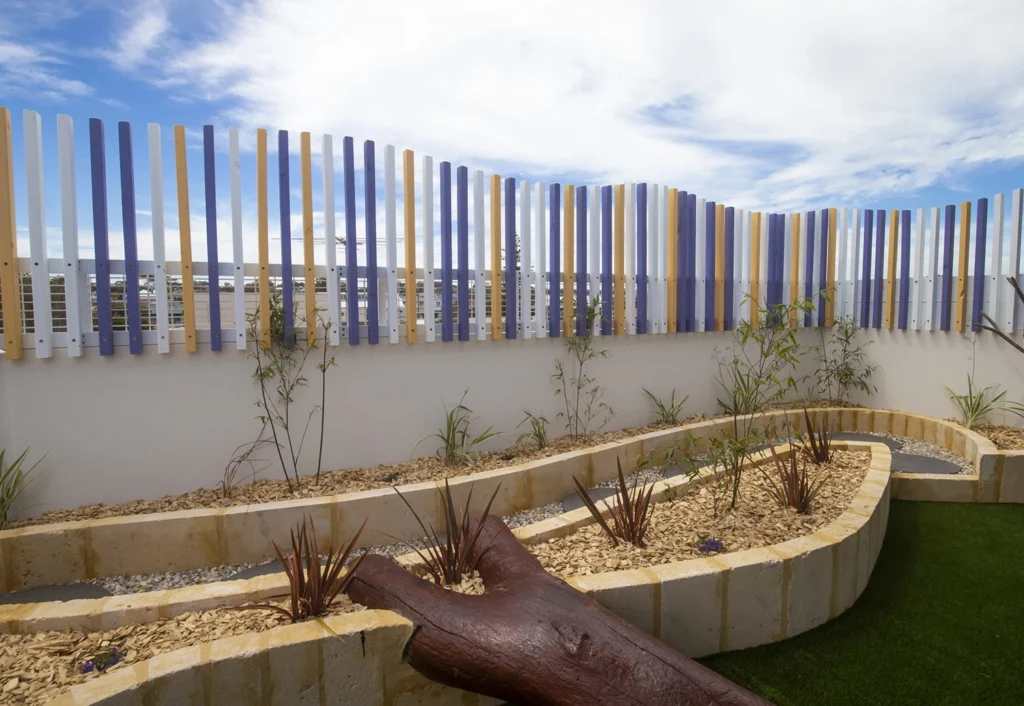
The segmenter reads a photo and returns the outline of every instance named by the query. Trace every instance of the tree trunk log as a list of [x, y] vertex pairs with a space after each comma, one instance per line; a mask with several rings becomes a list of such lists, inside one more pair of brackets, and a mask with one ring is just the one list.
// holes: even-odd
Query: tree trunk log
[[486, 589], [483, 595], [457, 594], [419, 578], [390, 559], [376, 555], [365, 556], [347, 590], [352, 600], [370, 608], [393, 610], [417, 625], [403, 655], [412, 667], [436, 682], [528, 706], [598, 706], [763, 705], [769, 703], [676, 651], [601, 606], [597, 602], [547, 572], [498, 517], [487, 516], [477, 547], [480, 554], [478, 568]]

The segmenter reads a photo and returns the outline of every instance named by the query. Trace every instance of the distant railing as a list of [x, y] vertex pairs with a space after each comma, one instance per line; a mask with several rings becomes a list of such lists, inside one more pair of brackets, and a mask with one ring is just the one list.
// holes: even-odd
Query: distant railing
[[[341, 144], [342, 247], [337, 235], [333, 138], [324, 134], [321, 143], [324, 224], [314, 234], [310, 133], [299, 135], [302, 214], [301, 265], [293, 262], [289, 133], [278, 131], [281, 264], [270, 264], [266, 129], [256, 133], [258, 258], [243, 251], [239, 131], [229, 127], [232, 260], [219, 262], [213, 127], [204, 126], [203, 141], [207, 263], [193, 260], [184, 127], [174, 127], [174, 159], [181, 262], [165, 260], [163, 160], [160, 126], [148, 125], [148, 159], [154, 260], [138, 259], [131, 125], [117, 125], [124, 260], [110, 259], [103, 121], [89, 120], [93, 260], [79, 257], [73, 121], [65, 114], [56, 118], [63, 257], [50, 259], [46, 242], [42, 120], [36, 112], [24, 112], [25, 163], [15, 170], [10, 112], [0, 107], [0, 329], [7, 359], [19, 359], [27, 347], [44, 359], [57, 347], [74, 358], [90, 347], [110, 356], [119, 345], [138, 355], [149, 344], [165, 354], [175, 342], [192, 351], [249, 345], [245, 322], [259, 311], [261, 332], [268, 330], [271, 291], [280, 292], [287, 328], [295, 327], [294, 310], [307, 320], [329, 321], [328, 344], [405, 343], [566, 336], [585, 327], [586, 301], [600, 298], [597, 335], [646, 335], [730, 330], [758, 308], [808, 297], [817, 309], [793, 323], [798, 327], [830, 326], [838, 316], [852, 316], [866, 329], [969, 331], [983, 309], [1007, 330], [1024, 329], [1024, 316], [1003, 279], [1020, 272], [1023, 190], [1012, 191], [1008, 234], [1004, 195], [979, 200], [945, 208], [892, 211], [830, 208], [788, 215], [726, 207], [673, 188], [646, 183], [599, 187], [533, 183], [491, 175], [487, 192], [483, 172], [456, 167], [453, 199], [452, 164], [422, 157], [418, 179], [412, 150], [402, 152], [402, 198], [396, 195], [396, 150], [384, 147], [384, 265], [378, 264], [376, 147], [364, 141], [363, 208], [357, 213], [354, 141], [347, 136]], [[14, 195], [15, 174], [24, 174], [28, 203], [29, 258], [18, 258]], [[322, 238], [326, 265], [315, 265], [316, 242]], [[359, 216], [365, 224], [365, 249], [356, 245]], [[399, 258], [399, 201], [404, 249]], [[436, 226], [441, 262], [434, 263]], [[436, 221], [434, 183], [439, 180]]]

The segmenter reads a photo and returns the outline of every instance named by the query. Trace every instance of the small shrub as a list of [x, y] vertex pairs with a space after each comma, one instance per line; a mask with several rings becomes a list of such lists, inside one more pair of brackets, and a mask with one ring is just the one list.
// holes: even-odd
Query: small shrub
[[816, 427], [806, 407], [804, 413], [806, 429], [807, 442], [803, 447], [804, 452], [816, 465], [820, 465], [831, 462], [834, 456], [834, 452], [832, 444], [832, 434], [828, 428], [828, 413], [823, 414], [820, 424]]
[[850, 403], [850, 392], [857, 391], [866, 394], [873, 394], [878, 389], [869, 381], [879, 366], [866, 362], [865, 346], [856, 342], [860, 329], [854, 317], [842, 317], [829, 329], [823, 328], [819, 329], [822, 344], [814, 349], [818, 356], [818, 368], [814, 377], [814, 381], [817, 394], [825, 398], [830, 405]]
[[653, 512], [651, 501], [654, 484], [639, 485], [639, 475], [634, 476], [632, 487], [627, 485], [622, 470], [621, 461], [618, 461], [618, 484], [616, 488], [617, 503], [613, 506], [605, 502], [605, 508], [611, 520], [611, 525], [606, 521], [598, 508], [577, 479], [573, 477], [577, 493], [605, 533], [612, 539], [613, 545], [617, 545], [620, 539], [642, 548], [645, 544], [644, 540]]
[[428, 438], [436, 438], [441, 444], [437, 454], [447, 466], [456, 466], [465, 463], [472, 455], [477, 446], [492, 438], [499, 436], [499, 432], [492, 432], [493, 427], [489, 427], [482, 433], [474, 437], [470, 432], [470, 425], [473, 413], [463, 402], [469, 390], [465, 390], [458, 405], [449, 410], [445, 405], [445, 426], [439, 429], [435, 434], [429, 435], [417, 443], [417, 447]]
[[310, 522], [304, 521], [291, 532], [291, 550], [287, 558], [275, 542], [271, 543], [288, 578], [289, 592], [274, 598], [286, 597], [290, 599], [288, 608], [265, 603], [247, 605], [245, 609], [268, 609], [283, 614], [293, 622], [323, 616], [339, 594], [346, 591], [356, 570], [366, 555], [365, 550], [355, 561], [346, 573], [341, 575], [366, 524], [365, 520], [353, 537], [336, 553], [333, 548], [328, 550], [325, 563], [321, 564], [318, 544]]
[[29, 450], [27, 449], [21, 454], [8, 464], [5, 459], [6, 449], [0, 449], [0, 530], [5, 529], [11, 519], [11, 512], [16, 501], [34, 478], [34, 471], [42, 461], [42, 458], [26, 470], [25, 463]]
[[702, 538], [699, 543], [697, 549], [699, 553], [704, 554], [722, 553], [724, 550], [724, 544], [720, 539], [714, 538]]
[[529, 424], [529, 429], [519, 434], [516, 441], [517, 446], [529, 443], [535, 443], [539, 449], [543, 449], [547, 447], [549, 442], [547, 434], [547, 429], [548, 421], [542, 416], [537, 416], [528, 411], [525, 411], [526, 418], [515, 428], [520, 428], [525, 424]]
[[688, 394], [677, 402], [676, 399], [676, 390], [673, 389], [669, 400], [665, 401], [659, 398], [645, 388], [642, 388], [643, 392], [648, 396], [655, 408], [657, 421], [663, 424], [669, 425], [673, 425], [677, 423], [683, 406], [688, 399]]
[[420, 556], [422, 569], [428, 573], [438, 585], [458, 585], [466, 575], [471, 575], [476, 568], [479, 558], [474, 562], [473, 555], [483, 527], [483, 523], [500, 489], [500, 484], [495, 490], [480, 516], [475, 530], [471, 529], [469, 510], [474, 489], [471, 485], [465, 504], [460, 513], [460, 517], [456, 518], [455, 507], [448, 481], [446, 478], [444, 492], [439, 489], [444, 524], [443, 531], [439, 533], [432, 526], [428, 528], [396, 486], [394, 489], [412, 514], [423, 531], [427, 544], [423, 551], [405, 543]]
[[975, 390], [972, 375], [967, 375], [967, 393], [962, 395], [955, 392], [947, 386], [946, 390], [950, 398], [959, 409], [961, 414], [961, 424], [968, 429], [973, 429], [985, 421], [988, 415], [1000, 408], [999, 403], [1005, 395], [1005, 391], [993, 396], [994, 386], [990, 385], [980, 390]]
[[594, 359], [609, 357], [606, 350], [597, 348], [593, 334], [594, 324], [598, 320], [600, 309], [600, 299], [596, 297], [587, 305], [584, 333], [569, 336], [564, 339], [571, 363], [567, 367], [560, 359], [555, 361], [555, 372], [551, 377], [559, 387], [554, 394], [561, 395], [565, 410], [557, 415], [565, 419], [567, 435], [573, 439], [600, 430], [613, 417], [614, 411], [604, 400], [605, 390], [589, 372], [588, 363]]
[[774, 464], [774, 474], [763, 465], [759, 468], [768, 485], [768, 491], [781, 507], [791, 507], [801, 514], [806, 514], [817, 495], [831, 476], [824, 474], [813, 480], [808, 475], [806, 463], [800, 464], [801, 455], [794, 450], [785, 460], [779, 457], [773, 443], [770, 448]]
[[95, 671], [104, 672], [111, 667], [117, 664], [123, 659], [124, 655], [123, 651], [119, 648], [115, 646], [111, 646], [106, 650], [102, 651], [83, 663], [80, 672], [84, 674]]

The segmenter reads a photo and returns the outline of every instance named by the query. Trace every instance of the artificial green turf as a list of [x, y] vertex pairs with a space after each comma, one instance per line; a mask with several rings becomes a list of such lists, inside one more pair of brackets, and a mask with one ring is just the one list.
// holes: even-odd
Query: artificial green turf
[[886, 537], [870, 582], [856, 604], [840, 617], [816, 629], [780, 643], [706, 658], [702, 663], [779, 705], [905, 704], [1024, 704], [1024, 505], [959, 504], [892, 502]]

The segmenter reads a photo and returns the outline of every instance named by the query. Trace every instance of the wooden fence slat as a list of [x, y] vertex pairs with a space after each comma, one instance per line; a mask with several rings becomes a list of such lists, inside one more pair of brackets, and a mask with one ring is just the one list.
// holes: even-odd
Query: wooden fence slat
[[544, 339], [547, 335], [547, 301], [546, 292], [547, 270], [547, 240], [545, 230], [546, 204], [545, 206], [546, 185], [542, 183], [536, 183], [536, 202], [534, 230], [536, 234], [537, 254], [535, 270], [532, 278], [535, 289], [535, 332], [537, 337]]
[[525, 339], [532, 337], [533, 318], [532, 313], [533, 272], [532, 253], [531, 192], [531, 185], [526, 179], [520, 183], [519, 207], [520, 252], [521, 260], [519, 290], [520, 318], [520, 336]]
[[981, 330], [978, 325], [981, 321], [980, 314], [984, 307], [984, 296], [986, 280], [985, 273], [987, 236], [988, 232], [988, 198], [979, 198], [976, 217], [976, 233], [973, 299], [970, 315], [971, 330], [976, 332]]
[[877, 209], [875, 214], [876, 220], [874, 255], [875, 259], [873, 284], [874, 288], [873, 296], [872, 327], [878, 329], [882, 328], [882, 316], [884, 301], [884, 293], [885, 277], [884, 270], [886, 213], [885, 209]]
[[715, 331], [725, 331], [724, 321], [725, 293], [724, 287], [725, 281], [725, 209], [724, 204], [716, 203], [714, 214], [715, 221], [714, 236], [714, 269], [708, 273], [713, 277], [713, 307], [712, 311]]
[[[1011, 215], [1009, 239], [1009, 276], [1018, 277], [1021, 270], [1021, 259], [1022, 217], [1024, 217], [1024, 189], [1016, 189], [1011, 192]], [[1007, 331], [1017, 331], [1024, 326], [1024, 303], [1018, 302], [1017, 297], [1010, 295], [1011, 304], [1006, 308], [1006, 312], [1002, 320]]]
[[852, 246], [850, 254], [850, 280], [847, 286], [847, 293], [848, 301], [847, 308], [848, 316], [856, 320], [860, 312], [858, 305], [858, 296], [860, 291], [856, 285], [861, 271], [861, 257], [863, 252], [862, 245], [863, 236], [861, 227], [862, 221], [862, 214], [860, 209], [854, 207], [851, 214], [851, 230]]
[[837, 208], [829, 208], [824, 211], [827, 219], [827, 227], [822, 230], [827, 239], [825, 251], [826, 255], [826, 274], [825, 278], [826, 295], [824, 313], [824, 325], [830, 327], [834, 324], [837, 294], [836, 278], [837, 240]]
[[995, 194], [993, 201], [992, 236], [992, 245], [989, 263], [989, 275], [986, 279], [986, 287], [985, 304], [983, 309], [988, 316], [997, 322], [1001, 320], [1001, 314], [1004, 308], [1004, 300], [1011, 295], [1011, 288], [1007, 285], [1003, 255], [1004, 220], [1005, 214], [1005, 198], [1003, 193]]
[[[801, 255], [803, 251], [803, 238], [801, 229], [802, 219], [800, 213], [793, 213], [791, 217], [791, 247], [788, 265], [790, 272], [790, 302], [795, 305], [799, 300], [802, 280], [801, 273]], [[798, 328], [800, 324], [797, 309], [790, 311], [790, 328]]]
[[318, 339], [318, 332], [320, 325], [316, 291], [312, 185], [311, 148], [311, 139], [310, 132], [300, 132], [300, 160], [302, 199], [303, 241], [304, 289], [304, 297], [307, 340], [307, 345], [315, 345]]
[[559, 337], [561, 333], [561, 314], [559, 292], [559, 280], [561, 265], [561, 260], [559, 244], [561, 237], [560, 229], [561, 225], [560, 203], [561, 195], [561, 185], [553, 182], [550, 186], [549, 226], [549, 261], [548, 278], [549, 300], [548, 310], [549, 318], [548, 332], [551, 337]]
[[697, 329], [697, 237], [699, 219], [703, 218], [702, 211], [703, 207], [699, 203], [696, 194], [690, 193], [687, 196], [685, 232], [686, 256], [685, 281], [685, 331], [694, 333]]
[[397, 257], [397, 221], [395, 149], [393, 145], [386, 145], [384, 162], [385, 182], [385, 246], [386, 268], [385, 273], [388, 331], [388, 340], [390, 344], [397, 344], [399, 340]]
[[658, 260], [659, 284], [659, 332], [663, 334], [668, 332], [668, 296], [667, 245], [669, 236], [668, 215], [668, 203], [669, 199], [667, 186], [662, 185], [659, 196], [659, 237]]
[[924, 208], [917, 209], [912, 240], [914, 271], [912, 282], [912, 300], [910, 308], [910, 328], [915, 331], [924, 328], [925, 319], [926, 265], [926, 212]]
[[874, 209], [865, 209], [864, 214], [862, 282], [861, 309], [861, 328], [870, 328], [871, 314], [871, 297], [873, 293], [873, 288], [871, 283], [872, 263], [872, 254], [874, 242]]
[[366, 285], [368, 344], [375, 345], [379, 343], [379, 331], [381, 315], [379, 293], [379, 277], [376, 204], [376, 184], [375, 143], [371, 140], [364, 140], [363, 163], [364, 198], [364, 223], [366, 258]]
[[614, 260], [612, 268], [614, 283], [614, 292], [612, 296], [614, 302], [613, 325], [613, 335], [621, 335], [625, 334], [626, 310], [625, 252], [625, 184], [619, 184], [614, 187], [613, 204], [613, 256]]
[[910, 304], [910, 283], [911, 275], [910, 271], [911, 259], [911, 215], [909, 210], [904, 210], [900, 213], [901, 221], [899, 230], [901, 238], [899, 258], [900, 262], [899, 303], [897, 326], [899, 330], [906, 330], [908, 325], [908, 315]]
[[587, 261], [588, 240], [587, 236], [588, 194], [588, 188], [584, 186], [576, 189], [576, 270], [575, 303], [575, 322], [574, 329], [577, 336], [582, 335], [586, 333], [585, 329], [586, 313], [589, 302], [588, 294]]
[[722, 317], [723, 330], [730, 330], [734, 329], [733, 274], [735, 263], [735, 240], [736, 210], [732, 207], [726, 207], [724, 211], [723, 240], [718, 244], [722, 255], [724, 270], [720, 278], [721, 282], [716, 285], [724, 288], [722, 295], [722, 306], [723, 310]]
[[749, 320], [752, 327], [756, 329], [759, 325], [760, 299], [760, 264], [761, 234], [761, 212], [751, 212], [749, 274], [750, 288], [749, 292], [750, 304]]
[[[109, 253], [108, 217], [106, 174], [105, 143], [103, 122], [95, 118], [90, 118], [90, 150], [95, 259], [97, 328], [99, 336], [100, 354], [104, 356], [113, 355], [112, 310]], [[179, 215], [179, 221], [184, 221], [184, 225], [178, 225], [182, 233], [188, 232], [188, 218], [181, 219]], [[183, 274], [185, 271], [185, 258], [183, 249], [182, 264]], [[182, 129], [182, 153], [184, 153], [184, 133]], [[184, 209], [187, 217], [187, 193]], [[195, 340], [193, 327], [192, 345], [194, 349]], [[176, 125], [175, 132], [176, 142], [178, 130]], [[182, 177], [179, 166], [179, 183]], [[179, 202], [179, 214], [182, 210]], [[191, 270], [189, 259], [189, 275]]]
[[687, 244], [687, 215], [688, 193], [677, 189], [675, 199], [675, 219], [674, 231], [669, 237], [675, 240], [675, 276], [676, 280], [675, 291], [675, 331], [680, 332], [687, 332], [686, 280], [688, 259]]
[[502, 257], [501, 228], [501, 176], [492, 173], [490, 183], [490, 204], [491, 208], [490, 229], [490, 252], [491, 256], [490, 281], [490, 302], [491, 339], [495, 341], [500, 340], [502, 336], [502, 291], [501, 280], [502, 274], [501, 261]]
[[424, 312], [426, 341], [430, 343], [436, 340], [435, 326], [436, 314], [434, 252], [434, 210], [433, 206], [434, 182], [433, 157], [425, 155], [422, 163], [423, 205], [422, 220], [423, 236], [424, 270]]
[[760, 291], [760, 301], [759, 303], [762, 308], [767, 308], [768, 285], [768, 256], [769, 252], [768, 241], [768, 228], [770, 221], [770, 214], [765, 213], [761, 220], [761, 228], [760, 241], [761, 245], [759, 253], [759, 281], [761, 282]]
[[468, 191], [468, 168], [460, 165], [457, 169], [456, 185], [457, 199], [457, 278], [458, 340], [463, 341], [469, 341], [469, 252]]
[[746, 291], [742, 278], [743, 262], [745, 255], [745, 229], [747, 221], [747, 215], [745, 209], [736, 209], [734, 215], [733, 246], [733, 265], [732, 276], [733, 280], [732, 295], [732, 307], [731, 316], [732, 326], [730, 330], [734, 330], [742, 317], [742, 301]]
[[837, 220], [836, 237], [836, 266], [834, 282], [835, 296], [833, 316], [841, 319], [846, 317], [846, 283], [850, 277], [847, 270], [849, 240], [848, 239], [848, 209], [844, 208], [835, 212]]
[[219, 352], [222, 348], [222, 336], [221, 325], [218, 238], [217, 231], [214, 135], [213, 125], [205, 125], [203, 129], [204, 164], [204, 184], [207, 248], [208, 289], [211, 350]]
[[340, 343], [340, 282], [337, 261], [337, 253], [338, 243], [336, 231], [333, 142], [331, 134], [324, 134], [322, 138], [322, 152], [321, 156], [324, 217], [325, 259], [326, 264], [329, 332], [330, 345], [337, 347]]
[[707, 236], [707, 200], [699, 197], [696, 204], [696, 215], [694, 241], [694, 331], [705, 331], [705, 275]]
[[[231, 208], [234, 290], [234, 310], [236, 350], [243, 351], [247, 350], [247, 327], [244, 267], [245, 269], [243, 239], [239, 136], [237, 127], [229, 127], [229, 162], [231, 197]], [[333, 194], [330, 209], [325, 207], [325, 221], [331, 222], [331, 238], [333, 242]], [[332, 342], [337, 346], [336, 324], [332, 326], [335, 333]], [[329, 137], [325, 144], [326, 149], [329, 144]], [[334, 267], [332, 259], [328, 267]], [[330, 271], [327, 282], [331, 281]], [[336, 273], [333, 280], [336, 282]]]
[[895, 285], [898, 274], [897, 269], [897, 260], [899, 237], [899, 212], [893, 208], [889, 215], [889, 229], [888, 260], [885, 283], [886, 289], [884, 312], [884, 329], [893, 330], [895, 322], [895, 308], [896, 292]]
[[663, 304], [663, 298], [661, 290], [661, 284], [659, 258], [661, 246], [662, 219], [660, 219], [661, 187], [657, 184], [653, 184], [650, 188], [648, 195], [649, 223], [647, 255], [648, 255], [648, 332], [655, 334], [661, 333], [661, 308]]
[[[806, 237], [805, 283], [804, 297], [809, 302], [815, 302], [816, 287], [818, 283], [815, 277], [815, 254], [817, 245], [816, 212], [810, 210], [806, 215]], [[815, 312], [806, 311], [804, 315], [804, 327], [812, 327]]]
[[416, 343], [418, 339], [418, 297], [417, 286], [418, 282], [416, 270], [417, 261], [416, 254], [415, 177], [415, 158], [413, 150], [405, 149], [403, 153], [403, 188], [404, 242], [406, 341], [410, 343]]
[[940, 322], [940, 331], [950, 331], [952, 315], [954, 290], [953, 281], [953, 275], [955, 220], [956, 213], [954, 205], [946, 205], [943, 217], [943, 259], [941, 275], [940, 304], [941, 311]]
[[[358, 280], [357, 220], [355, 190], [354, 139], [347, 135], [343, 140], [344, 205], [346, 231], [345, 235], [346, 257], [346, 294], [345, 301], [347, 313], [348, 338], [351, 345], [358, 345], [360, 341], [359, 291]], [[367, 277], [375, 281], [375, 275]]]
[[20, 360], [23, 355], [23, 326], [21, 314], [20, 276], [18, 263], [14, 184], [13, 151], [11, 116], [8, 108], [0, 107], [0, 300], [3, 304], [4, 354], [7, 360]]
[[[792, 269], [791, 265], [792, 261], [792, 252], [793, 248], [792, 237], [793, 218], [792, 214], [782, 214], [783, 232], [783, 245], [782, 266], [783, 270], [782, 283], [783, 299], [786, 304], [792, 303], [791, 279]], [[787, 323], [792, 327], [792, 320]]]
[[283, 334], [285, 342], [290, 345], [294, 339], [294, 296], [292, 258], [291, 225], [289, 137], [287, 130], [278, 130], [278, 156], [279, 220], [281, 248], [282, 293], [281, 302], [283, 313]]
[[[152, 224], [155, 279], [154, 278], [155, 294], [158, 352], [162, 354], [170, 353], [168, 291], [166, 271], [165, 226], [161, 130], [157, 123], [149, 123], [148, 129], [149, 164], [150, 168], [150, 202]], [[77, 237], [75, 253], [77, 257]], [[73, 173], [70, 177], [73, 184]], [[77, 217], [72, 213], [71, 218]]]
[[[61, 200], [64, 284], [65, 308], [67, 339], [67, 352], [70, 357], [82, 356], [82, 323], [81, 314], [84, 297], [80, 296], [83, 279], [80, 272], [77, 201], [75, 175], [73, 122], [71, 116], [58, 114], [57, 119], [58, 156]], [[157, 231], [157, 204], [151, 203], [154, 239]], [[162, 345], [166, 345], [166, 295], [164, 291], [164, 305], [165, 313]], [[157, 259], [154, 245], [154, 259], [157, 265], [162, 264]], [[161, 199], [161, 235], [162, 239], [162, 203]], [[88, 307], [91, 320], [91, 302]], [[160, 271], [157, 275], [158, 288]]]
[[964, 333], [967, 317], [968, 266], [970, 251], [970, 225], [972, 205], [970, 201], [965, 201], [961, 204], [960, 221], [959, 256], [956, 296], [955, 331]]
[[505, 191], [504, 228], [504, 260], [505, 264], [504, 273], [505, 297], [505, 338], [514, 340], [517, 336], [517, 289], [516, 274], [517, 270], [516, 251], [516, 180], [510, 176], [504, 180]]
[[562, 256], [563, 268], [562, 311], [562, 333], [564, 337], [572, 337], [574, 330], [573, 315], [574, 283], [575, 285], [574, 268], [575, 264], [574, 259], [575, 190], [573, 185], [565, 185], [563, 199], [564, 203], [563, 224], [563, 252]]
[[31, 286], [33, 310], [33, 338], [36, 358], [52, 358], [52, 308], [46, 237], [43, 167], [43, 147], [41, 117], [37, 112], [25, 110], [23, 115], [26, 184], [31, 270]]
[[[589, 242], [587, 250], [588, 256], [588, 302], [601, 295], [600, 285], [601, 269], [600, 269], [602, 213], [601, 188], [597, 186], [589, 186], [590, 215], [590, 227], [588, 233]], [[593, 323], [593, 335], [600, 335], [603, 324], [604, 299], [602, 297], [595, 321]]]
[[125, 270], [124, 287], [124, 295], [129, 336], [129, 352], [134, 355], [141, 354], [143, 350], [141, 314], [139, 291], [139, 273], [133, 155], [130, 123], [121, 120], [118, 124], [119, 140], [120, 186], [121, 196]]
[[636, 299], [637, 295], [636, 272], [636, 236], [637, 230], [636, 209], [637, 185], [635, 183], [624, 186], [624, 232], [623, 237], [624, 265], [623, 274], [625, 289], [625, 318], [624, 327], [627, 335], [635, 335], [637, 331]]
[[613, 313], [616, 303], [612, 287], [613, 249], [612, 235], [613, 229], [613, 196], [612, 185], [601, 187], [601, 254], [600, 277], [602, 305], [602, 315], [600, 325], [601, 335], [612, 335], [613, 323]]
[[441, 298], [442, 320], [441, 325], [443, 342], [453, 342], [453, 311], [452, 288], [453, 284], [452, 231], [451, 162], [441, 161], [440, 167], [441, 269]]
[[259, 281], [258, 287], [259, 301], [259, 345], [266, 350], [271, 344], [270, 278], [269, 267], [269, 224], [268, 163], [267, 146], [268, 134], [266, 129], [259, 128], [257, 132], [257, 193]]
[[668, 190], [666, 209], [666, 229], [667, 233], [666, 246], [666, 268], [667, 272], [666, 283], [667, 294], [666, 298], [667, 308], [667, 333], [676, 333], [678, 329], [677, 321], [678, 297], [678, 189], [672, 188]]
[[474, 313], [478, 340], [485, 341], [488, 337], [487, 317], [486, 250], [486, 214], [484, 173], [477, 169], [474, 173], [474, 260], [475, 264], [474, 305]]
[[648, 203], [648, 184], [639, 182], [636, 187], [636, 200], [635, 204], [636, 220], [636, 334], [646, 334], [648, 322], [647, 271], [647, 240], [649, 208]]

